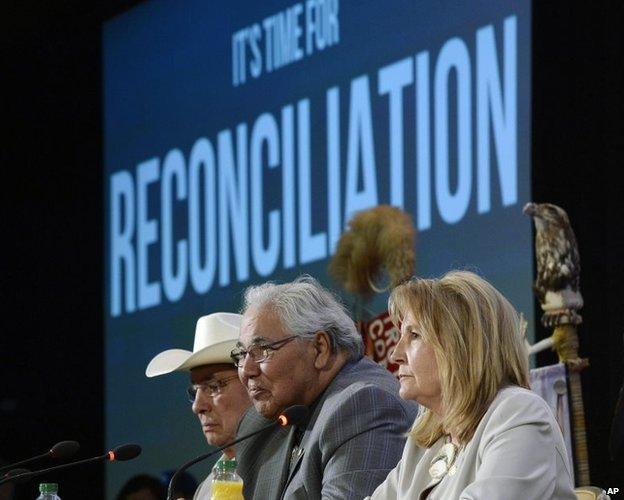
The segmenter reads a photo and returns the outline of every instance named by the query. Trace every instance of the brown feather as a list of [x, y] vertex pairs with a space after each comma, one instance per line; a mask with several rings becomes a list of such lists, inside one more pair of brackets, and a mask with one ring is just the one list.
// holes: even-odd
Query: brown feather
[[349, 223], [349, 228], [342, 234], [337, 246], [335, 254], [329, 264], [329, 273], [344, 289], [352, 293], [368, 296], [374, 293], [371, 284], [381, 279], [385, 271], [392, 287], [414, 273], [415, 255], [414, 245], [416, 232], [410, 216], [398, 208], [386, 205], [381, 205], [376, 207], [356, 213]]

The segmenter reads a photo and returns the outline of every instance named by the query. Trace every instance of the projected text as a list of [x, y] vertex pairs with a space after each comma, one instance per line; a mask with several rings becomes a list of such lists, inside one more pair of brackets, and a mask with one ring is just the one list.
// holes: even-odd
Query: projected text
[[[163, 157], [148, 158], [131, 170], [120, 170], [110, 175], [110, 314], [114, 316], [179, 300], [188, 290], [203, 295], [214, 287], [245, 282], [251, 275], [268, 276], [280, 266], [285, 269], [327, 258], [333, 251], [344, 226], [355, 212], [385, 202], [404, 208], [406, 192], [415, 197], [415, 220], [420, 231], [430, 229], [436, 213], [444, 224], [455, 224], [462, 220], [472, 206], [475, 213], [489, 213], [494, 199], [504, 207], [517, 203], [517, 54], [516, 17], [507, 17], [497, 38], [493, 24], [477, 29], [473, 41], [455, 37], [448, 39], [435, 54], [426, 49], [381, 67], [375, 74], [356, 75], [345, 87], [329, 87], [320, 103], [306, 97], [220, 131], [213, 137], [198, 137], [190, 149], [173, 148]], [[373, 110], [377, 99], [387, 104], [389, 165], [376, 165], [375, 155], [379, 133]], [[312, 169], [325, 169], [325, 227], [315, 226], [312, 205]], [[407, 126], [416, 133], [415, 158], [406, 158], [403, 142], [407, 116], [415, 121]], [[268, 204], [266, 180], [271, 171], [279, 180], [277, 203]], [[311, 149], [311, 135], [327, 138], [324, 158]], [[322, 112], [325, 118], [322, 130], [312, 130], [311, 113]], [[404, 93], [413, 92], [417, 112], [405, 110]], [[389, 181], [388, 192], [380, 192], [377, 179], [383, 169]], [[405, 170], [415, 171], [416, 186], [406, 186]], [[158, 206], [158, 214], [149, 214], [149, 206]]]
[[306, 2], [297, 3], [278, 13], [267, 17], [260, 23], [255, 23], [237, 31], [232, 36], [232, 85], [237, 86], [245, 83], [248, 74], [257, 79], [263, 72], [271, 72], [331, 46], [339, 43], [339, 0], [306, 0]]

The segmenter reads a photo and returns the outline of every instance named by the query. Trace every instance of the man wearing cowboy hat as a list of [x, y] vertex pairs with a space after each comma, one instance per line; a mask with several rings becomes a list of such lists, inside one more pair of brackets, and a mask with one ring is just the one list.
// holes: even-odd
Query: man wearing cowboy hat
[[[238, 422], [251, 403], [247, 392], [238, 377], [237, 368], [233, 363], [230, 354], [238, 339], [241, 321], [241, 316], [237, 314], [218, 312], [199, 318], [196, 328], [193, 351], [178, 349], [170, 349], [155, 356], [147, 366], [146, 375], [152, 377], [178, 371], [190, 371], [191, 384], [188, 389], [188, 395], [192, 405], [192, 410], [198, 417], [204, 434], [209, 445], [220, 447], [235, 439]], [[211, 482], [210, 477], [199, 486], [194, 499], [209, 499]], [[223, 451], [225, 457], [233, 459], [235, 452], [233, 447]]]

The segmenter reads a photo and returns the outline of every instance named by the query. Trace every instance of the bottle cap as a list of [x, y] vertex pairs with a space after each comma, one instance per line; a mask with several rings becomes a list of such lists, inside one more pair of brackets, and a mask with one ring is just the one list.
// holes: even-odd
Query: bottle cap
[[40, 483], [39, 488], [40, 493], [57, 493], [58, 491], [58, 484], [56, 483]]
[[218, 470], [231, 471], [232, 471], [236, 470], [237, 464], [236, 459], [232, 458], [234, 459], [222, 459], [217, 462], [215, 466]]

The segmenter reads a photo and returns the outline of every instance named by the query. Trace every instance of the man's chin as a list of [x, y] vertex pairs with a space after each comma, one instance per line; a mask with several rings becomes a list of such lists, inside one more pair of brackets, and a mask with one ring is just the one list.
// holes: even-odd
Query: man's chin
[[226, 436], [221, 432], [217, 432], [205, 431], [204, 435], [208, 444], [213, 447], [220, 447], [225, 445], [231, 441], [234, 440], [235, 436], [230, 437]]
[[280, 408], [271, 402], [265, 400], [263, 401], [254, 401], [254, 406], [257, 412], [261, 415], [266, 419], [271, 420], [275, 420], [280, 413]]
[[229, 443], [231, 441], [235, 439], [233, 437], [232, 440], [225, 440], [221, 437], [206, 436], [206, 438], [208, 445], [217, 448], [219, 448]]

